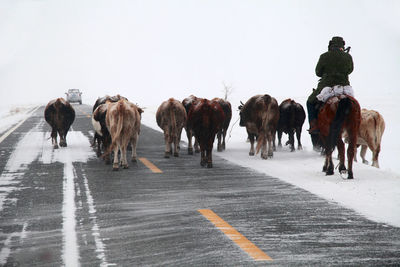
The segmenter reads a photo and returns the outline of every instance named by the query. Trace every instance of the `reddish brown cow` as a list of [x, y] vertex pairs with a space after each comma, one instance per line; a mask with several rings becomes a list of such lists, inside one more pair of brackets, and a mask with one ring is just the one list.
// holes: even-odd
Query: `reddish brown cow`
[[45, 108], [44, 114], [46, 122], [52, 127], [51, 137], [52, 139], [52, 144], [55, 150], [58, 148], [57, 139], [57, 132], [60, 137], [60, 141], [59, 145], [62, 147], [67, 147], [66, 137], [69, 130], [75, 118], [75, 112], [72, 106], [64, 98], [58, 98], [50, 101]]
[[[366, 153], [368, 146], [373, 153], [372, 160], [372, 166], [379, 168], [379, 163], [378, 159], [381, 148], [381, 141], [385, 128], [385, 123], [383, 118], [381, 114], [376, 111], [372, 110], [368, 110], [363, 108], [361, 111], [361, 121], [357, 141], [357, 145], [361, 145], [361, 150], [360, 155], [364, 164], [368, 164], [369, 163], [365, 158]], [[347, 136], [345, 132], [343, 136], [348, 144]], [[355, 148], [354, 159], [356, 162], [356, 153], [357, 148]]]
[[174, 156], [177, 157], [179, 156], [179, 145], [181, 138], [182, 129], [186, 124], [187, 119], [187, 115], [184, 107], [182, 103], [174, 98], [170, 98], [169, 100], [163, 102], [159, 107], [156, 114], [156, 120], [159, 127], [164, 131], [165, 145], [165, 158], [169, 158], [172, 153], [172, 142], [174, 145]]
[[[279, 108], [276, 99], [266, 94], [264, 95], [257, 95], [252, 97], [243, 105], [239, 106], [240, 112], [240, 121], [239, 125], [246, 128], [251, 145], [249, 155], [254, 156], [254, 139], [257, 135], [257, 154], [261, 147], [261, 158], [266, 159], [269, 157], [273, 157], [273, 152], [275, 149], [275, 137], [277, 126], [279, 119]], [[268, 145], [268, 151], [267, 148], [267, 143]]]
[[[182, 102], [188, 116], [190, 110], [197, 104], [200, 99], [193, 95], [188, 96], [190, 97], [185, 98]], [[188, 141], [188, 153], [189, 155], [193, 155], [193, 146], [192, 144], [193, 130], [189, 125], [191, 124], [187, 123], [185, 127], [185, 129]], [[197, 139], [195, 138], [194, 144], [195, 152], [197, 153], [201, 152], [200, 151]]]
[[201, 166], [207, 166], [208, 168], [212, 168], [212, 150], [215, 137], [218, 131], [222, 128], [225, 117], [224, 113], [219, 103], [215, 101], [211, 101], [206, 99], [201, 99], [194, 107], [190, 109], [188, 116], [188, 125], [193, 131], [195, 136], [198, 141], [200, 146], [201, 156]]
[[217, 151], [221, 152], [221, 151], [225, 150], [226, 146], [225, 140], [227, 132], [232, 116], [232, 111], [230, 102], [221, 98], [215, 98], [211, 100], [214, 101], [218, 102], [223, 110], [225, 115], [225, 119], [222, 126], [221, 130], [218, 131], [217, 135], [218, 143], [217, 147]]
[[114, 153], [113, 170], [118, 170], [119, 168], [118, 151], [120, 151], [121, 161], [122, 168], [129, 168], [126, 156], [128, 143], [131, 143], [132, 151], [132, 156], [131, 161], [136, 162], [136, 147], [138, 138], [140, 131], [140, 124], [142, 110], [138, 107], [125, 99], [122, 99], [117, 102], [107, 102], [106, 125], [110, 133], [112, 142], [108, 152], [109, 154], [113, 149]]

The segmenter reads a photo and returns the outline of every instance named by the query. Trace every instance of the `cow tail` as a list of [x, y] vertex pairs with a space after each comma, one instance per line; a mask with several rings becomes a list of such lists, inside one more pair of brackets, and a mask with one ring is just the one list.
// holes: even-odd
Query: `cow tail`
[[377, 148], [379, 149], [378, 151], [380, 151], [380, 145], [381, 143], [382, 136], [384, 132], [385, 128], [385, 124], [382, 116], [378, 113], [374, 116], [375, 128], [376, 129], [374, 133], [375, 133], [375, 141], [374, 139]]
[[327, 140], [327, 146], [326, 148], [328, 153], [334, 150], [335, 147], [341, 131], [344, 121], [346, 117], [351, 111], [352, 106], [351, 105], [351, 100], [348, 98], [344, 98], [339, 101], [337, 110], [334, 118], [330, 126], [329, 134]]
[[175, 107], [172, 101], [169, 104], [169, 112], [171, 124], [171, 127], [170, 140], [168, 141], [172, 142], [174, 141], [176, 136], [177, 136], [176, 125]]

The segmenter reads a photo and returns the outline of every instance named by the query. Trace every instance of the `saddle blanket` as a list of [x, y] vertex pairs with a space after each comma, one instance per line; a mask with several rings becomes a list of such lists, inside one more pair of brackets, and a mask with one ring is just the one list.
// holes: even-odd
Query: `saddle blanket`
[[353, 88], [349, 85], [344, 86], [338, 85], [331, 87], [324, 87], [319, 95], [317, 95], [317, 99], [320, 101], [325, 102], [330, 98], [334, 96], [342, 95], [343, 94], [348, 95], [354, 97], [354, 93]]

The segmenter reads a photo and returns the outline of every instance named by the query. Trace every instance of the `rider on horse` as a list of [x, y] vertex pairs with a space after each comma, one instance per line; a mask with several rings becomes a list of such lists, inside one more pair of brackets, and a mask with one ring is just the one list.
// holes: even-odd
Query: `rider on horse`
[[345, 43], [342, 37], [335, 36], [329, 42], [328, 51], [322, 54], [320, 57], [315, 70], [317, 76], [321, 77], [318, 84], [317, 89], [313, 89], [312, 93], [307, 100], [308, 117], [310, 125], [309, 134], [314, 135], [319, 133], [317, 122], [319, 108], [322, 106], [322, 102], [317, 99], [317, 95], [321, 93], [322, 89], [326, 87], [333, 87], [337, 85], [345, 86], [350, 84], [349, 81], [348, 76], [353, 70], [353, 63], [352, 56], [344, 49]]

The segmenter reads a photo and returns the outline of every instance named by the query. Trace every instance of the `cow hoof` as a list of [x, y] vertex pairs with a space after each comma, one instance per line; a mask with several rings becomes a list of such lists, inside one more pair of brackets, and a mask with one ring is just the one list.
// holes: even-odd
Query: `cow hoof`
[[193, 149], [192, 148], [188, 148], [188, 153], [189, 155], [193, 155]]
[[297, 149], [299, 150], [303, 150], [302, 146], [300, 144]]
[[363, 163], [368, 165], [370, 163], [366, 160], [363, 160]]
[[213, 167], [212, 163], [207, 163], [207, 168], [212, 168]]
[[295, 150], [294, 146], [293, 148], [292, 146], [290, 149], [291, 152], [294, 152]]
[[206, 164], [204, 161], [201, 161], [200, 164], [203, 168]]
[[265, 155], [261, 155], [261, 158], [265, 160], [269, 159], [267, 158], [269, 157]]
[[170, 153], [169, 152], [165, 152], [164, 157], [165, 158], [170, 158]]
[[60, 147], [58, 145], [54, 145], [53, 147], [54, 149], [58, 149]]
[[199, 149], [195, 149], [195, 153], [200, 153], [200, 150]]
[[326, 173], [327, 177], [329, 175], [333, 175], [334, 173], [334, 171], [332, 170], [327, 170]]
[[129, 169], [129, 165], [123, 165], [123, 169]]
[[131, 161], [132, 162], [137, 162], [137, 159], [136, 158], [132, 158]]
[[174, 152], [174, 157], [179, 157], [179, 153], [178, 152]]
[[256, 154], [253, 152], [249, 152], [249, 156], [254, 156]]
[[350, 171], [349, 170], [347, 179], [354, 179], [353, 173], [354, 172]]

